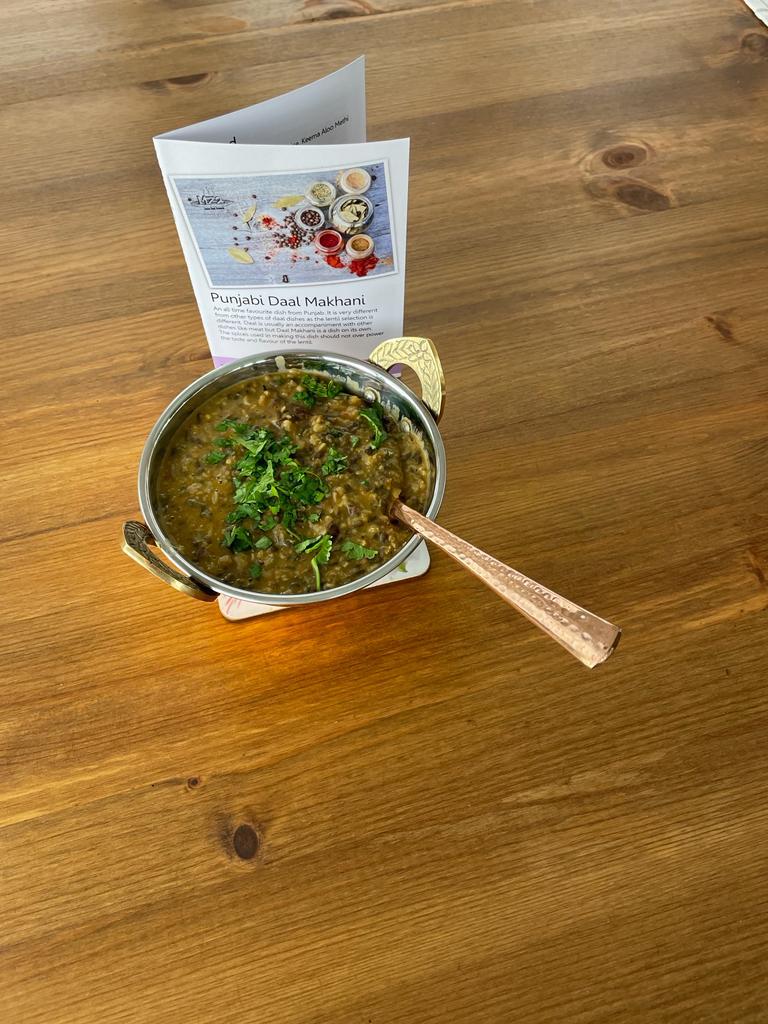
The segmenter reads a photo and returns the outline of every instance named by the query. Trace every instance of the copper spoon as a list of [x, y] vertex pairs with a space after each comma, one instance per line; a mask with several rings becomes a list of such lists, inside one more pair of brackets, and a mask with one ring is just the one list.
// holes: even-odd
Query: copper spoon
[[610, 622], [598, 617], [480, 550], [398, 500], [392, 506], [391, 515], [441, 549], [557, 642], [586, 666], [591, 668], [605, 661], [615, 649], [621, 636], [621, 630]]

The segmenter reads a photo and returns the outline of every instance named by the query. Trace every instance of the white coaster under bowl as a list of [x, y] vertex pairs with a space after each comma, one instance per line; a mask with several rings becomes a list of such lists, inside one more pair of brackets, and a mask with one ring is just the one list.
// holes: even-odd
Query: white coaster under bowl
[[[223, 617], [231, 621], [236, 621], [284, 610], [293, 606], [270, 605], [220, 595], [218, 599], [218, 606]], [[371, 588], [414, 578], [426, 573], [430, 565], [430, 557], [426, 543], [422, 541], [404, 563], [386, 576], [370, 585]]]

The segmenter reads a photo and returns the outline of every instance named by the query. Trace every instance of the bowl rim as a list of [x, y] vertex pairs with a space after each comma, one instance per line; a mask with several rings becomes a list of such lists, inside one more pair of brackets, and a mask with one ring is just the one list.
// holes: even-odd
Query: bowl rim
[[[407, 385], [374, 362], [325, 350], [280, 348], [247, 355], [209, 371], [186, 386], [163, 410], [147, 436], [139, 462], [138, 475], [138, 497], [142, 515], [158, 546], [171, 563], [191, 577], [219, 594], [254, 603], [287, 606], [316, 603], [342, 597], [373, 584], [400, 566], [423, 539], [416, 533], [386, 562], [357, 578], [332, 589], [299, 594], [280, 594], [252, 591], [233, 586], [205, 572], [178, 552], [164, 532], [154, 511], [150, 489], [150, 469], [156, 448], [164, 437], [168, 424], [180, 409], [211, 382], [250, 365], [256, 367], [264, 361], [276, 361], [279, 357], [335, 364], [342, 368], [347, 367], [377, 378], [415, 410], [418, 420], [434, 449], [435, 477], [429, 503], [424, 515], [431, 520], [435, 519], [442, 503], [446, 480], [446, 456], [442, 438], [432, 413]], [[277, 369], [263, 372], [281, 372]]]

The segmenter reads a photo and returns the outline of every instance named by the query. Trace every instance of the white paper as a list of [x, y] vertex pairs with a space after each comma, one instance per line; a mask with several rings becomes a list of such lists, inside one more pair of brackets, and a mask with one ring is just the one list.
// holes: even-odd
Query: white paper
[[[407, 216], [409, 139], [366, 143], [364, 59], [360, 59], [310, 85], [259, 104], [156, 137], [154, 141], [174, 217], [213, 357], [217, 365], [260, 350], [300, 345], [366, 357], [381, 340], [402, 334]], [[360, 233], [373, 238], [374, 253], [360, 260], [343, 248], [338, 254], [319, 252], [314, 240], [323, 229], [334, 229], [328, 208], [320, 209], [326, 219], [315, 228], [299, 222], [309, 204], [304, 193], [314, 181], [329, 181], [343, 197], [339, 176], [351, 168], [362, 168], [371, 178], [360, 202], [371, 217]], [[343, 243], [353, 235], [340, 229]]]

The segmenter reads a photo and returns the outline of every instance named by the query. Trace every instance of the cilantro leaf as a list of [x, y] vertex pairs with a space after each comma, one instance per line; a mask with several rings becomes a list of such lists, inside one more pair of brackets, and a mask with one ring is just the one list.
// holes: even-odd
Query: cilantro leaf
[[334, 379], [308, 374], [304, 374], [301, 379], [302, 388], [294, 394], [293, 398], [311, 408], [315, 405], [318, 398], [333, 398], [343, 390], [343, 385]]
[[343, 385], [332, 378], [306, 374], [301, 377], [301, 382], [305, 390], [311, 394], [319, 397], [330, 398], [334, 397], [340, 393], [343, 389]]
[[264, 535], [257, 540], [254, 544], [253, 547], [258, 550], [265, 550], [271, 547], [273, 543], [270, 537]]
[[259, 562], [255, 562], [250, 565], [249, 572], [250, 578], [254, 580], [258, 579], [262, 574], [262, 566]]
[[254, 439], [245, 436], [237, 438], [236, 443], [244, 447], [251, 456], [256, 456], [260, 454], [267, 444], [268, 440], [268, 436]]
[[330, 447], [327, 454], [321, 469], [323, 475], [331, 475], [340, 473], [347, 468], [347, 457], [342, 453], [333, 447]]
[[321, 547], [326, 539], [331, 539], [326, 535], [319, 535], [321, 536], [305, 538], [295, 545], [294, 548], [297, 553], [308, 553], [312, 554]]
[[315, 396], [307, 390], [302, 389], [294, 393], [293, 398], [309, 407], [310, 409], [313, 408], [316, 402]]
[[372, 559], [378, 555], [378, 550], [370, 549], [348, 540], [343, 542], [341, 549], [343, 553], [353, 560]]
[[225, 531], [223, 538], [223, 544], [234, 552], [243, 552], [249, 550], [254, 546], [250, 532], [242, 526], [237, 525], [233, 525]]
[[321, 564], [327, 564], [330, 558], [333, 544], [333, 540], [330, 535], [322, 535], [322, 540], [319, 548], [315, 555], [315, 559]]
[[325, 564], [329, 561], [333, 545], [333, 538], [326, 533], [318, 537], [306, 538], [294, 546], [297, 553], [312, 554], [311, 565], [315, 576], [316, 588], [319, 592], [322, 588], [322, 582], [318, 565]]
[[218, 450], [214, 450], [206, 456], [206, 462], [210, 464], [217, 464], [222, 462], [226, 457], [226, 453], [222, 451]]
[[360, 410], [360, 417], [367, 420], [373, 431], [373, 435], [370, 446], [373, 450], [378, 449], [387, 437], [388, 435], [381, 418], [382, 412], [381, 407], [377, 404], [365, 407]]
[[359, 443], [360, 439], [359, 436], [355, 435], [351, 435], [350, 440], [353, 448], [356, 448]]

